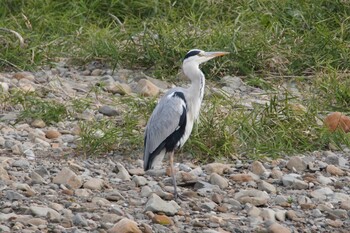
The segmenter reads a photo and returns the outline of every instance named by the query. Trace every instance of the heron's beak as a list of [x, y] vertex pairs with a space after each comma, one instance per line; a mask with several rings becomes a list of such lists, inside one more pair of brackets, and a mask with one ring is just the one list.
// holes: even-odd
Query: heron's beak
[[203, 56], [212, 58], [222, 56], [229, 54], [229, 52], [205, 52], [203, 55]]

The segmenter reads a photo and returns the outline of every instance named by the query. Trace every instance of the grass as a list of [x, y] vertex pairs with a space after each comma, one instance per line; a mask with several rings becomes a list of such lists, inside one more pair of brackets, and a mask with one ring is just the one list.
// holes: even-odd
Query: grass
[[[169, 0], [161, 1], [150, 0], [142, 1], [127, 1], [119, 0], [105, 1], [91, 0], [69, 1], [40, 0], [40, 1], [5, 0], [0, 3], [0, 27], [12, 29], [20, 33], [24, 37], [27, 47], [22, 49], [12, 34], [1, 32], [0, 39], [1, 69], [17, 67], [21, 69], [33, 69], [38, 65], [49, 64], [60, 57], [67, 57], [79, 62], [86, 62], [90, 60], [102, 60], [112, 65], [147, 69], [160, 79], [176, 74], [180, 58], [190, 49], [195, 47], [207, 50], [225, 50], [233, 52], [229, 60], [222, 68], [225, 72], [246, 75], [260, 73], [277, 73], [283, 75], [295, 75], [306, 74], [329, 67], [339, 70], [349, 69], [349, 27], [350, 6], [344, 1], [323, 0], [319, 1], [286, 0], [282, 1], [265, 1], [261, 0], [243, 1], [222, 0], [218, 1], [201, 1], [195, 0], [174, 2]], [[206, 71], [210, 73], [213, 67], [209, 65]]]
[[[209, 81], [214, 83], [223, 75], [240, 75], [248, 85], [263, 89], [270, 93], [270, 104], [264, 105], [255, 104], [253, 109], [244, 108], [226, 96], [218, 94], [207, 96], [199, 122], [184, 149], [202, 160], [207, 160], [234, 155], [247, 155], [255, 158], [298, 153], [350, 145], [348, 136], [341, 132], [329, 133], [320, 123], [324, 115], [331, 111], [349, 113], [350, 93], [348, 71], [350, 67], [350, 5], [345, 1], [322, 0], [318, 1], [306, 0], [257, 0], [245, 1], [222, 0], [158, 1], [154, 0], [136, 1], [112, 0], [108, 1], [92, 0], [65, 1], [43, 0], [2, 0], [0, 4], [0, 27], [16, 31], [24, 38], [25, 46], [19, 46], [18, 38], [11, 32], [0, 30], [0, 71], [25, 70], [34, 70], [43, 65], [53, 66], [61, 58], [69, 58], [72, 64], [83, 64], [97, 60], [114, 68], [140, 69], [153, 77], [173, 81], [179, 71], [182, 56], [191, 48], [231, 51], [231, 55], [208, 63], [203, 69]], [[80, 122], [81, 136], [79, 151], [85, 154], [102, 154], [117, 148], [121, 150], [134, 150], [142, 148], [143, 135], [142, 129], [156, 103], [156, 99], [125, 97], [114, 100], [115, 106], [122, 105], [126, 110], [118, 119], [95, 119], [90, 122]], [[103, 86], [94, 86], [85, 98], [73, 99], [64, 104], [45, 100], [40, 96], [24, 93], [1, 94], [1, 105], [13, 104], [19, 106], [20, 120], [40, 118], [50, 125], [63, 119], [74, 120], [74, 115], [92, 107], [94, 101], [104, 101]], [[295, 96], [287, 91], [282, 91], [277, 87], [284, 82], [295, 82], [303, 96]], [[301, 104], [304, 108], [298, 109]]]

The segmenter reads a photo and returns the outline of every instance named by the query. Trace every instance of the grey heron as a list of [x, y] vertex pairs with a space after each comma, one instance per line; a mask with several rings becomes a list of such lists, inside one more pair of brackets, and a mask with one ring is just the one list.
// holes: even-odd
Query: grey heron
[[205, 83], [205, 77], [202, 71], [200, 70], [199, 65], [216, 57], [228, 54], [228, 52], [207, 52], [197, 49], [193, 49], [188, 52], [184, 58], [182, 66], [183, 73], [190, 79], [191, 84], [188, 88], [176, 87], [170, 90], [161, 98], [150, 117], [146, 127], [144, 141], [144, 170], [146, 171], [153, 168], [161, 163], [166, 153], [168, 153], [170, 162], [170, 168], [174, 189], [174, 199], [176, 200], [178, 195], [177, 191], [176, 180], [173, 162], [174, 160], [174, 151], [182, 147], [185, 143], [191, 134], [194, 122], [198, 119], [201, 105], [203, 99]]

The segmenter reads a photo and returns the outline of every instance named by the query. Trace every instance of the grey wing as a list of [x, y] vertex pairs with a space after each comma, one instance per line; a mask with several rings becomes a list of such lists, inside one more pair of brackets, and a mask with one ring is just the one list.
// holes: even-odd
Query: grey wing
[[152, 114], [146, 127], [144, 146], [144, 167], [146, 171], [152, 167], [152, 163], [154, 159], [162, 150], [166, 149], [167, 144], [175, 147], [175, 144], [179, 141], [180, 137], [182, 137], [181, 133], [184, 129], [186, 125], [187, 104], [184, 96], [182, 92], [173, 92], [168, 94], [162, 98], [154, 110]]

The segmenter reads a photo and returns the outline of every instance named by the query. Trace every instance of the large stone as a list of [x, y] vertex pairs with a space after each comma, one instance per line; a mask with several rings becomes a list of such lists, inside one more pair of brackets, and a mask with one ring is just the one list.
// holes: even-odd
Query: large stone
[[46, 138], [50, 139], [54, 139], [60, 137], [61, 135], [61, 133], [56, 130], [47, 130], [45, 134]]
[[326, 171], [330, 174], [336, 176], [342, 176], [346, 173], [341, 169], [339, 168], [334, 165], [329, 165], [326, 167]]
[[3, 167], [3, 166], [0, 165], [0, 180], [9, 180], [10, 179], [8, 173]]
[[83, 187], [87, 189], [94, 190], [100, 190], [104, 187], [104, 183], [105, 184], [103, 180], [99, 178], [93, 178], [89, 179], [89, 180], [85, 182]]
[[227, 179], [221, 176], [216, 173], [213, 173], [210, 175], [209, 182], [214, 185], [218, 185], [221, 189], [227, 188], [229, 184], [228, 183]]
[[205, 171], [209, 174], [214, 173], [216, 173], [220, 175], [224, 174], [228, 169], [229, 171], [230, 165], [219, 163], [211, 163], [204, 166]]
[[53, 178], [52, 182], [56, 184], [60, 184], [69, 185], [71, 188], [76, 189], [81, 187], [82, 185], [82, 181], [80, 177], [78, 176], [71, 170], [67, 167], [65, 167]]
[[99, 113], [100, 113], [107, 116], [115, 116], [119, 115], [119, 113], [116, 109], [106, 105], [105, 105], [103, 106], [102, 106], [98, 109]]
[[332, 188], [331, 190], [329, 187], [323, 187], [325, 188], [320, 188], [315, 190], [311, 192], [310, 191], [310, 196], [317, 199], [322, 200], [326, 200], [328, 195], [329, 196], [333, 194]]
[[253, 181], [253, 177], [249, 174], [232, 174], [230, 177], [230, 179], [236, 182], [246, 182]]
[[160, 212], [161, 212], [167, 215], [174, 215], [180, 210], [180, 206], [174, 201], [167, 202], [161, 199], [158, 195], [154, 194], [151, 194], [147, 202], [145, 207], [145, 211]]
[[269, 232], [272, 233], [291, 233], [291, 231], [287, 228], [278, 223], [274, 223], [270, 225], [268, 229]]
[[251, 171], [255, 174], [261, 176], [266, 174], [267, 172], [266, 168], [264, 167], [262, 163], [258, 161], [254, 161], [251, 165]]
[[295, 156], [291, 157], [286, 166], [288, 166], [286, 167], [292, 171], [295, 169], [298, 172], [302, 172], [306, 170], [307, 166], [307, 164], [298, 156]]
[[118, 172], [117, 175], [118, 178], [124, 180], [131, 180], [131, 176], [130, 175], [123, 165], [120, 163], [116, 163], [115, 171], [116, 170]]
[[257, 182], [258, 186], [258, 189], [263, 191], [267, 191], [269, 193], [276, 193], [277, 191], [275, 186], [265, 181], [261, 180]]
[[171, 218], [165, 215], [161, 215], [155, 214], [152, 219], [152, 222], [157, 224], [166, 225], [174, 225], [174, 223]]
[[137, 84], [136, 88], [136, 92], [139, 94], [146, 96], [157, 96], [159, 93], [159, 88], [150, 81], [146, 79], [141, 79]]
[[60, 214], [56, 211], [52, 209], [47, 207], [35, 206], [30, 206], [30, 208], [29, 208], [33, 216], [44, 217], [45, 217], [49, 214], [54, 214], [52, 215], [60, 216]]
[[129, 85], [125, 83], [115, 82], [111, 82], [113, 83], [108, 83], [105, 88], [106, 91], [114, 94], [127, 95], [131, 94], [132, 91]]
[[269, 208], [263, 208], [260, 214], [260, 218], [261, 216], [265, 222], [266, 221], [275, 222], [276, 218], [275, 220], [275, 211]]
[[269, 196], [265, 191], [262, 191], [254, 189], [249, 189], [251, 190], [242, 190], [235, 194], [234, 198], [240, 202], [243, 203], [249, 203], [255, 206], [260, 206], [265, 205], [268, 201], [270, 197]]
[[124, 218], [119, 221], [111, 228], [106, 232], [111, 233], [142, 233], [142, 232], [135, 221], [131, 220], [127, 218]]
[[340, 129], [347, 133], [348, 132], [350, 132], [350, 117], [346, 116], [339, 112], [334, 112], [330, 114], [324, 119], [324, 123], [328, 128], [331, 132], [335, 131], [336, 129]]

